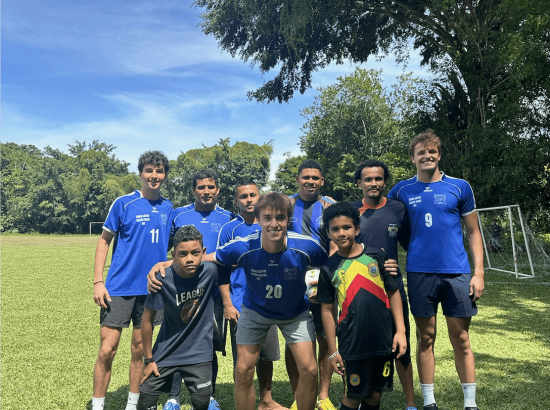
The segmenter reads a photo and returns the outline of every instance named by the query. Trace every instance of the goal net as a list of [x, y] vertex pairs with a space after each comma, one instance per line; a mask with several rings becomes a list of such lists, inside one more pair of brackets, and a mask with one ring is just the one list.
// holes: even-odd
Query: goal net
[[[104, 224], [104, 221], [100, 222], [95, 221], [89, 223], [89, 233], [90, 237], [92, 234], [92, 229], [96, 232], [101, 233], [102, 231], [101, 226], [98, 229], [97, 225], [102, 225]], [[92, 228], [96, 225], [95, 229]]]
[[484, 247], [486, 269], [511, 273], [520, 279], [535, 277], [535, 272], [541, 275], [550, 271], [550, 258], [542, 240], [536, 237], [524, 222], [519, 205], [506, 206], [477, 209]]

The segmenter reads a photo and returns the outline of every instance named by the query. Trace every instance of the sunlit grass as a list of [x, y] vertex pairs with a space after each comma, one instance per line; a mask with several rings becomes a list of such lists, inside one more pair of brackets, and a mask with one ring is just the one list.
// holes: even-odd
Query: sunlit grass
[[[98, 237], [72, 236], [9, 235], [1, 237], [1, 409], [89, 409], [92, 392], [92, 371], [99, 344], [99, 309], [92, 300], [93, 258]], [[550, 285], [542, 280], [517, 280], [511, 275], [493, 273], [489, 270], [486, 274], [486, 294], [479, 304], [479, 314], [472, 320], [471, 339], [476, 358], [478, 381], [478, 402], [480, 409], [550, 409], [550, 395], [548, 386], [550, 372]], [[461, 410], [463, 401], [461, 388], [455, 371], [452, 351], [448, 338], [444, 319], [441, 315], [438, 319], [439, 334], [436, 344], [436, 371], [435, 394], [441, 410]], [[127, 396], [130, 332], [125, 330], [113, 368], [113, 373], [106, 401], [106, 409], [124, 409]], [[216, 397], [224, 410], [234, 409], [232, 373], [232, 360], [228, 343], [228, 357], [220, 357], [220, 371]], [[292, 398], [283, 360], [275, 363], [274, 396], [282, 405], [291, 406]], [[381, 409], [404, 409], [404, 397], [397, 376], [393, 392], [383, 396]], [[330, 395], [334, 404], [338, 404], [342, 394], [342, 382], [334, 375]], [[415, 366], [415, 385], [417, 404], [421, 406], [422, 400]], [[189, 409], [191, 403], [185, 388], [181, 391], [183, 408]], [[281, 349], [284, 353], [284, 344], [281, 338]]]

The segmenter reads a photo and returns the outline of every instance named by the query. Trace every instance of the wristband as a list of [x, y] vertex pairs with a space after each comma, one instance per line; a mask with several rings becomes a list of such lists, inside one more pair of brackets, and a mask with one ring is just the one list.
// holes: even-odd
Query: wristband
[[339, 353], [338, 349], [337, 351], [333, 353], [333, 354], [328, 357], [329, 362], [330, 361], [339, 354]]
[[103, 283], [103, 280], [99, 280], [101, 281], [97, 281], [92, 284], [94, 285], [98, 283]]

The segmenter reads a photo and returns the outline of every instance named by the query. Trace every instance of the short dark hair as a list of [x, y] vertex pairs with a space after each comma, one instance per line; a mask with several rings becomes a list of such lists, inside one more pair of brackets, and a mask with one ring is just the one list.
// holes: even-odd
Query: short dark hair
[[176, 233], [173, 238], [173, 244], [174, 250], [178, 244], [182, 242], [197, 241], [200, 243], [201, 247], [203, 247], [203, 236], [194, 225], [184, 225], [176, 231]]
[[261, 210], [267, 208], [272, 208], [272, 209], [284, 212], [289, 220], [290, 220], [293, 211], [293, 207], [289, 197], [286, 195], [279, 193], [274, 192], [268, 194], [262, 195], [257, 202], [254, 207], [254, 214], [256, 218], [259, 218]]
[[322, 177], [323, 175], [323, 169], [320, 163], [312, 159], [305, 159], [300, 165], [298, 169], [298, 176], [305, 169], [318, 169], [320, 172]]
[[376, 167], [380, 167], [383, 168], [384, 172], [384, 182], [387, 182], [390, 178], [390, 172], [387, 166], [384, 162], [374, 159], [367, 159], [356, 168], [355, 175], [355, 179], [356, 181], [362, 179], [361, 173], [364, 168]]
[[139, 173], [142, 173], [145, 165], [150, 164], [157, 166], [163, 165], [166, 174], [168, 174], [170, 168], [170, 164], [168, 159], [162, 152], [158, 151], [147, 151], [140, 156], [138, 162], [138, 167]]
[[235, 198], [237, 194], [237, 189], [242, 186], [252, 185], [257, 186], [256, 182], [253, 180], [249, 178], [243, 178], [238, 180], [233, 189]]
[[409, 156], [414, 157], [415, 146], [421, 143], [423, 144], [436, 145], [439, 153], [441, 154], [442, 152], [441, 142], [439, 138], [432, 129], [426, 129], [424, 132], [416, 136], [411, 142], [409, 148]]
[[216, 172], [211, 169], [204, 168], [195, 172], [192, 176], [192, 185], [193, 189], [195, 189], [197, 185], [197, 180], [206, 179], [213, 179], [215, 182], [216, 187], [218, 187], [218, 177], [216, 173]]
[[360, 225], [360, 218], [359, 211], [348, 202], [338, 202], [325, 209], [322, 216], [324, 228], [328, 231], [330, 221], [335, 218], [341, 216], [349, 217], [352, 221], [353, 225], [356, 227]]

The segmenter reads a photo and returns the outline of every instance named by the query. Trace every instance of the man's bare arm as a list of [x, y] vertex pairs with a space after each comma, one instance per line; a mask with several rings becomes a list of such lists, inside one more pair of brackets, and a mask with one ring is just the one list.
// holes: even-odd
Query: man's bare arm
[[111, 301], [110, 296], [103, 282], [103, 274], [110, 244], [114, 236], [110, 232], [103, 230], [102, 234], [97, 244], [94, 263], [94, 277], [93, 281], [94, 290], [93, 297], [96, 304], [103, 308], [108, 308], [104, 300]]
[[475, 211], [470, 214], [462, 217], [465, 225], [468, 236], [468, 242], [474, 265], [474, 274], [470, 282], [470, 293], [473, 301], [480, 299], [483, 295], [485, 289], [484, 280], [483, 251], [483, 244], [477, 216], [477, 211]]

